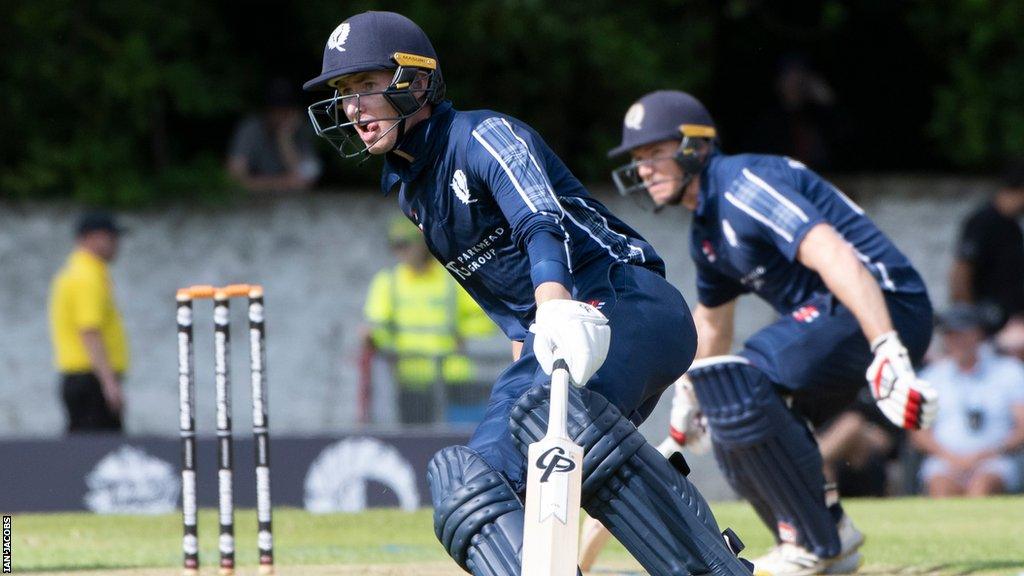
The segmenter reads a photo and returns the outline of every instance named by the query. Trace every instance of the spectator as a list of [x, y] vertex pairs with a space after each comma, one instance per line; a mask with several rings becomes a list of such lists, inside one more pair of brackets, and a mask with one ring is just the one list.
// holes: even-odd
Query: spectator
[[915, 445], [927, 455], [921, 470], [921, 477], [930, 495], [938, 497], [960, 495], [978, 496], [1017, 491], [1021, 485], [1021, 473], [1011, 454], [1024, 445], [1024, 366], [1014, 358], [999, 356], [985, 343], [984, 320], [979, 309], [973, 305], [960, 304], [954, 306], [940, 319], [945, 357], [924, 370], [921, 377], [931, 382], [939, 391], [939, 413], [932, 429], [915, 432], [912, 437]]
[[290, 82], [284, 79], [275, 79], [267, 88], [264, 110], [259, 114], [246, 117], [237, 129], [232, 140], [227, 163], [228, 173], [250, 192], [282, 192], [306, 190], [314, 184], [320, 175], [322, 166], [315, 152], [310, 125], [299, 107], [300, 101]]
[[968, 217], [962, 226], [950, 279], [950, 291], [953, 302], [973, 303], [981, 307], [991, 323], [990, 332], [996, 332], [1012, 319], [1016, 323], [1024, 323], [1024, 234], [1017, 218], [1024, 214], [1024, 162], [1012, 166], [1007, 172], [1001, 186], [992, 198]]
[[[489, 386], [482, 386], [474, 380], [474, 366], [466, 356], [460, 355], [465, 339], [490, 336], [496, 327], [471, 298], [428, 252], [419, 229], [402, 216], [392, 221], [388, 236], [391, 247], [400, 261], [394, 268], [379, 272], [372, 281], [367, 298], [365, 313], [370, 326], [363, 335], [365, 345], [393, 356], [400, 418], [401, 423], [426, 423], [439, 421], [446, 412], [449, 421], [476, 422], [482, 418], [489, 394]], [[436, 384], [444, 385], [448, 403], [444, 408], [435, 405]]]
[[120, 315], [116, 307], [108, 266], [116, 258], [121, 230], [111, 214], [91, 213], [81, 217], [76, 230], [76, 247], [52, 282], [49, 311], [56, 366], [60, 373], [62, 397], [68, 416], [68, 433], [94, 431], [121, 431], [124, 406], [122, 379], [128, 365], [128, 347]]
[[753, 124], [746, 143], [746, 148], [754, 152], [784, 155], [802, 161], [817, 170], [824, 170], [832, 167], [836, 133], [835, 93], [828, 84], [801, 56], [792, 55], [784, 58], [779, 63], [775, 86], [777, 102], [762, 114]]
[[997, 350], [1001, 353], [1014, 357], [1024, 362], [1024, 322], [1018, 317], [1010, 321], [1007, 324], [997, 335], [995, 342]]

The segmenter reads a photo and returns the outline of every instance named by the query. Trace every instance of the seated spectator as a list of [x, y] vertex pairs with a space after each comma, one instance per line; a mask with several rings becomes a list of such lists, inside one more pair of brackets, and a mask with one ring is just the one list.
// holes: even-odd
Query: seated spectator
[[920, 377], [931, 382], [939, 392], [939, 412], [932, 429], [914, 432], [912, 438], [915, 445], [927, 455], [921, 470], [921, 476], [929, 495], [936, 497], [960, 495], [980, 496], [1018, 491], [1021, 486], [1021, 475], [1012, 453], [1024, 446], [1024, 367], [1018, 359], [997, 355], [985, 341], [984, 320], [977, 307], [959, 303], [939, 318], [945, 357], [924, 370]]
[[972, 213], [962, 225], [950, 278], [950, 293], [953, 301], [976, 304], [988, 317], [990, 333], [995, 333], [1011, 320], [1024, 325], [1024, 233], [1017, 219], [1024, 214], [1024, 162], [1012, 166], [1007, 172], [1000, 188], [987, 202]]
[[299, 105], [300, 101], [290, 82], [284, 79], [276, 79], [268, 87], [262, 112], [245, 118], [237, 128], [232, 140], [227, 162], [228, 173], [250, 192], [285, 192], [306, 190], [314, 184], [320, 175], [322, 166], [320, 160], [316, 155], [311, 127]]

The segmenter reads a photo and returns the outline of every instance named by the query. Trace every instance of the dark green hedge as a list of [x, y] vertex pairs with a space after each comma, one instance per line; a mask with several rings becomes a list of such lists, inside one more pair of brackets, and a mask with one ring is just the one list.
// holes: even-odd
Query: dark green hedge
[[[369, 8], [399, 10], [422, 24], [439, 52], [452, 99], [462, 109], [484, 107], [511, 113], [533, 124], [584, 180], [606, 180], [608, 165], [603, 152], [616, 141], [621, 114], [632, 99], [651, 89], [673, 86], [707, 96], [732, 81], [729, 70], [714, 70], [717, 52], [733, 44], [715, 37], [723, 23], [748, 18], [753, 25], [770, 20], [770, 4], [756, 0], [628, 2], [605, 0], [551, 2], [539, 0], [394, 1], [214, 2], [199, 0], [37, 0], [0, 3], [0, 193], [9, 197], [71, 197], [88, 202], [130, 206], [177, 198], [219, 199], [231, 191], [220, 170], [233, 123], [260, 103], [264, 82], [283, 73], [297, 82], [318, 73], [323, 40], [344, 16]], [[941, 76], [934, 89], [931, 121], [921, 139], [959, 167], [990, 167], [1024, 147], [1024, 1], [1002, 2], [901, 2], [901, 10]], [[826, 1], [815, 4], [828, 25], [821, 34], [841, 36], [845, 21], [862, 4]], [[374, 181], [375, 162], [356, 167], [330, 161], [332, 183], [368, 184]], [[757, 36], [749, 42], [765, 43], [765, 53], [783, 50], [791, 38]]]

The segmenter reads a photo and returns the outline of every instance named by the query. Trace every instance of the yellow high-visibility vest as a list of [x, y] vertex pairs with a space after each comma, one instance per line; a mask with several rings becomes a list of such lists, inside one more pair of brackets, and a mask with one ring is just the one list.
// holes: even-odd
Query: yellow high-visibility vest
[[365, 316], [373, 328], [372, 337], [376, 347], [396, 355], [396, 376], [400, 385], [409, 389], [426, 390], [440, 377], [449, 384], [462, 384], [471, 382], [474, 376], [473, 365], [469, 359], [457, 353], [459, 339], [486, 337], [494, 332], [495, 325], [440, 264], [432, 261], [425, 271], [418, 273], [404, 263], [378, 273], [372, 281], [366, 301]]

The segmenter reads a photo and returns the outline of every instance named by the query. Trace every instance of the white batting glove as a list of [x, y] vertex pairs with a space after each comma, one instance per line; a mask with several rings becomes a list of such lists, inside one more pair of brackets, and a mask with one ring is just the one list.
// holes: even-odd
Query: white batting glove
[[901, 343], [896, 332], [892, 331], [876, 338], [871, 344], [871, 350], [876, 355], [866, 374], [869, 388], [881, 412], [896, 425], [911, 430], [928, 428], [934, 420], [938, 409], [938, 393], [930, 384], [917, 378], [905, 347]]
[[611, 333], [607, 318], [596, 308], [585, 303], [572, 300], [548, 300], [538, 306], [535, 322], [529, 329], [535, 336], [533, 349], [539, 364], [547, 374], [551, 374], [556, 358], [563, 358], [567, 362], [572, 382], [579, 387], [585, 385], [606, 359], [609, 347]]
[[707, 419], [702, 413], [691, 383], [687, 376], [683, 375], [675, 382], [669, 430], [669, 435], [658, 447], [659, 451], [667, 458], [684, 447], [696, 454], [702, 454], [708, 451], [711, 446], [710, 438], [707, 428]]

